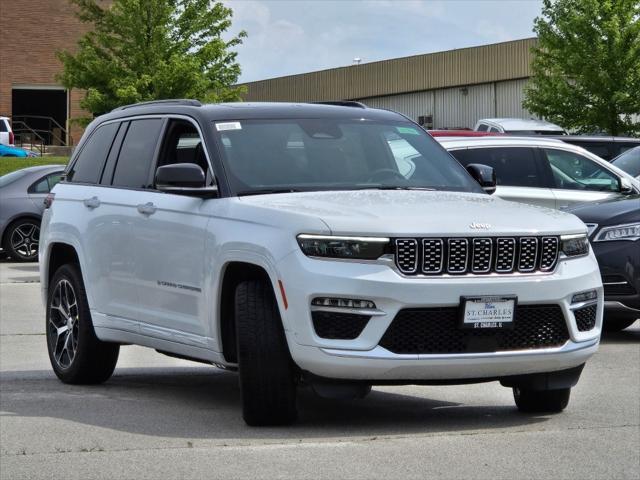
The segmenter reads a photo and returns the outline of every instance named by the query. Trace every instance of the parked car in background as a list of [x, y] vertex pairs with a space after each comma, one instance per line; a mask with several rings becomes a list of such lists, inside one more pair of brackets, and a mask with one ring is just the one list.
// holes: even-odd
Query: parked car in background
[[33, 152], [29, 151], [25, 149], [13, 146], [9, 146], [4, 144], [0, 144], [0, 157], [20, 157], [24, 158], [29, 157], [35, 157], [40, 156]]
[[640, 146], [640, 138], [603, 136], [571, 135], [560, 135], [552, 137], [579, 146], [604, 159], [610, 161], [624, 152], [635, 147]]
[[440, 137], [435, 138], [465, 166], [472, 164], [484, 164], [492, 167], [496, 173], [498, 186], [495, 194], [505, 199], [555, 208], [563, 209], [575, 204], [600, 200], [632, 193], [640, 193], [640, 182], [608, 162], [579, 147], [558, 140], [539, 137], [523, 137], [496, 136], [492, 137], [470, 138]]
[[567, 133], [563, 128], [552, 123], [541, 120], [531, 119], [505, 118], [492, 118], [490, 119], [482, 119], [477, 122], [474, 128], [475, 131], [484, 132], [509, 134], [510, 135], [566, 135]]
[[37, 260], [41, 219], [44, 208], [44, 199], [56, 183], [60, 180], [65, 165], [49, 165], [43, 166], [30, 167], [12, 172], [0, 177], [0, 244], [5, 254], [9, 255], [13, 260], [21, 262]]
[[14, 142], [14, 136], [11, 125], [11, 120], [7, 117], [0, 117], [0, 144], [11, 146], [13, 146]]
[[640, 146], [639, 146], [626, 151], [615, 158], [611, 162], [612, 164], [639, 180], [640, 180]]
[[611, 199], [599, 202], [577, 206], [569, 210], [580, 218], [588, 226], [591, 245], [599, 263], [604, 288], [605, 306], [604, 329], [611, 331], [618, 331], [628, 327], [640, 318], [640, 195], [633, 195], [626, 198]]

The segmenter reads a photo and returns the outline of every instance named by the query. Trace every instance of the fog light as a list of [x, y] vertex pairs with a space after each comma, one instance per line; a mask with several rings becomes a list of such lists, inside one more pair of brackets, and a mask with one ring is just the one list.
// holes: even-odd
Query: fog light
[[571, 302], [573, 304], [597, 299], [597, 291], [595, 290], [590, 290], [592, 291], [588, 291], [579, 293], [573, 295]]
[[369, 300], [351, 299], [338, 298], [318, 297], [313, 299], [311, 303], [313, 306], [317, 306], [339, 308], [366, 309], [375, 309], [376, 307], [375, 303]]

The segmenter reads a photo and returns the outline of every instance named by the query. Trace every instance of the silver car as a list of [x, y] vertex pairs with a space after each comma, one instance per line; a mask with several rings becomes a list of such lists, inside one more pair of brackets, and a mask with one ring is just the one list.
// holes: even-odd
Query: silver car
[[41, 216], [44, 209], [44, 200], [52, 188], [60, 179], [64, 168], [63, 164], [31, 167], [12, 172], [0, 177], [0, 238], [3, 251], [15, 261], [24, 262], [37, 260], [38, 252]]
[[597, 201], [633, 193], [640, 193], [640, 182], [617, 167], [580, 147], [557, 140], [538, 137], [522, 137], [490, 136], [486, 137], [436, 137], [438, 141], [465, 166], [472, 164], [483, 164], [494, 168], [497, 178], [497, 188], [495, 194], [504, 199], [554, 208], [563, 209], [579, 203]]

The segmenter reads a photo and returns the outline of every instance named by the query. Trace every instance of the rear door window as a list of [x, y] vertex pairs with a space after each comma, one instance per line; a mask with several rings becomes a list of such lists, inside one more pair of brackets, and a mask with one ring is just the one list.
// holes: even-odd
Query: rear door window
[[618, 191], [620, 190], [618, 177], [608, 170], [594, 161], [581, 155], [572, 152], [555, 149], [544, 149], [545, 155], [551, 169], [555, 188], [574, 190], [601, 191]]
[[111, 185], [130, 188], [149, 188], [150, 170], [152, 165], [163, 121], [162, 119], [149, 119], [135, 120], [131, 122], [121, 147]]
[[50, 174], [31, 185], [28, 190], [28, 193], [36, 194], [49, 193], [54, 186], [60, 181], [62, 174], [63, 173], [57, 172], [53, 174]]
[[544, 187], [542, 179], [537, 166], [535, 149], [526, 147], [493, 147], [489, 148], [472, 148], [465, 150], [455, 150], [450, 152], [465, 166], [473, 163], [486, 165], [492, 167], [496, 174], [498, 185], [507, 186], [532, 187]]
[[100, 177], [104, 163], [110, 150], [115, 135], [118, 128], [118, 123], [111, 123], [97, 128], [88, 139], [68, 173], [66, 179], [68, 182], [81, 183], [97, 183]]
[[486, 132], [488, 129], [488, 125], [480, 123], [477, 129], [477, 131]]

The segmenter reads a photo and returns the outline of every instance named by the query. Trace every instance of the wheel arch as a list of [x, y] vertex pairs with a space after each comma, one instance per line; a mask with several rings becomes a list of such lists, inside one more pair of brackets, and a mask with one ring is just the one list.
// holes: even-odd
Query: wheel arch
[[82, 276], [81, 263], [76, 249], [72, 244], [56, 241], [48, 244], [46, 253], [44, 257], [45, 264], [39, 266], [42, 270], [41, 280], [43, 293], [43, 299], [46, 305], [46, 294], [52, 278], [58, 268], [63, 265], [68, 263], [72, 263], [77, 265]]
[[249, 280], [262, 280], [267, 282], [271, 287], [272, 292], [279, 308], [281, 304], [276, 291], [277, 278], [272, 277], [265, 266], [245, 260], [231, 260], [224, 265], [220, 272], [220, 285], [217, 306], [217, 332], [219, 336], [223, 355], [226, 361], [230, 363], [237, 363], [235, 313], [235, 290], [241, 282]]

